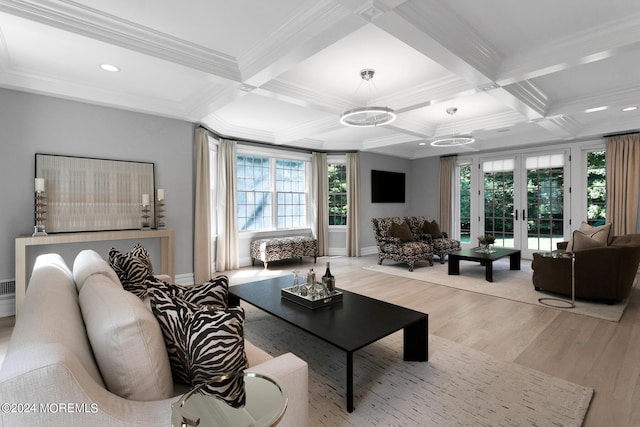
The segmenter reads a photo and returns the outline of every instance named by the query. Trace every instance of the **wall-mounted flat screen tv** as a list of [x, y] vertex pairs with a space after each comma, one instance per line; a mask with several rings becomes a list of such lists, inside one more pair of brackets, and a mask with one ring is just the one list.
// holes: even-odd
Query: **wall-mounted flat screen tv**
[[372, 203], [405, 203], [405, 174], [403, 173], [375, 170], [371, 170], [371, 197]]

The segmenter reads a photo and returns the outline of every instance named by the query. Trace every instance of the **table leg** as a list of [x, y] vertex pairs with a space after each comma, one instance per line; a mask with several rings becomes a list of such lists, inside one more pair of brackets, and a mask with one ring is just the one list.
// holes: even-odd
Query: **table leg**
[[486, 281], [491, 282], [493, 282], [493, 261], [489, 260], [486, 261], [485, 271], [485, 275]]
[[404, 361], [428, 361], [428, 314], [424, 318], [404, 328]]
[[448, 265], [448, 275], [459, 275], [459, 265], [460, 259], [456, 256], [450, 254], [449, 256]]
[[346, 381], [347, 407], [347, 411], [350, 413], [354, 411], [353, 392], [353, 352], [347, 352]]
[[520, 264], [521, 266], [521, 254], [519, 250], [518, 252], [510, 255], [510, 270], [519, 270], [521, 269]]

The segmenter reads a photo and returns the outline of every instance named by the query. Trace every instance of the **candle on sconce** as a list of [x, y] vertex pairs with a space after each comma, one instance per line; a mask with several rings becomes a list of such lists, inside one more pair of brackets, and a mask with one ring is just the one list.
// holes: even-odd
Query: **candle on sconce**
[[148, 206], [149, 204], [149, 194], [142, 194], [142, 205]]
[[163, 201], [165, 198], [165, 190], [163, 189], [158, 189], [157, 192], [157, 200], [159, 201]]
[[44, 192], [45, 190], [45, 179], [43, 178], [35, 178], [35, 191], [38, 192]]

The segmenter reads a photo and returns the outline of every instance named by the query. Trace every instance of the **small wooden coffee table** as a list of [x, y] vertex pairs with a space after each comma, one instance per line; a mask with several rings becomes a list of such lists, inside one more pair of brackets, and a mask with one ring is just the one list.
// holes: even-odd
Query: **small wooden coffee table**
[[520, 250], [499, 247], [493, 249], [493, 252], [489, 253], [481, 252], [479, 248], [467, 249], [453, 252], [448, 255], [448, 275], [460, 275], [459, 261], [463, 260], [479, 262], [485, 267], [485, 277], [488, 282], [493, 282], [493, 262], [504, 257], [509, 256], [510, 260], [510, 270], [520, 270], [521, 254]]

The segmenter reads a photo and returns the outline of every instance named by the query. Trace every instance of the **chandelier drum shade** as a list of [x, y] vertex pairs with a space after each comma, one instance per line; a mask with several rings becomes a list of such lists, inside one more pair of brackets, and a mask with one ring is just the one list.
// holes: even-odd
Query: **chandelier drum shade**
[[[459, 146], [469, 144], [474, 142], [475, 138], [470, 135], [455, 135], [455, 129], [452, 129], [452, 133], [451, 136], [438, 138], [434, 139], [430, 144], [431, 146], [440, 147], [444, 147]], [[453, 117], [458, 110], [456, 107], [451, 107], [446, 109], [447, 114]]]
[[[396, 119], [396, 115], [393, 109], [388, 107], [374, 106], [366, 106], [347, 110], [343, 112], [340, 118], [340, 123], [347, 126], [358, 127], [368, 127], [381, 126], [390, 123]], [[364, 69], [360, 71], [360, 75], [363, 81], [368, 82], [371, 86], [371, 81], [376, 71], [372, 69]]]

